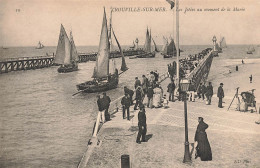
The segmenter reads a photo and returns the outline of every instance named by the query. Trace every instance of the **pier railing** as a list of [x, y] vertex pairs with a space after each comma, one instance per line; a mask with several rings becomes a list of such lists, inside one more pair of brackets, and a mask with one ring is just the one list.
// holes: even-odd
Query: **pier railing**
[[[54, 53], [51, 55], [41, 56], [29, 57], [25, 57], [9, 58], [0, 60], [0, 74], [3, 73], [7, 73], [13, 71], [25, 70], [36, 69], [47, 67], [49, 67], [55, 65], [53, 61], [55, 56]], [[78, 63], [90, 61], [95, 61], [97, 56], [97, 52], [94, 52], [90, 53], [79, 53], [78, 58]], [[124, 55], [126, 56], [139, 55], [143, 53], [144, 52], [142, 48], [137, 48], [139, 49], [129, 49], [123, 50]], [[112, 51], [110, 54], [110, 58], [116, 58], [121, 57], [121, 53], [118, 51]]]
[[213, 56], [212, 51], [210, 51], [198, 64], [196, 68], [189, 74], [187, 75], [186, 79], [190, 81], [196, 89], [197, 89], [200, 83], [205, 83], [207, 79], [208, 75], [210, 71], [210, 69], [214, 55]]
[[11, 58], [0, 61], [0, 74], [3, 73], [7, 73], [11, 71], [28, 70], [32, 69], [36, 69], [48, 67], [53, 65], [54, 56], [38, 56], [34, 57], [27, 57]]

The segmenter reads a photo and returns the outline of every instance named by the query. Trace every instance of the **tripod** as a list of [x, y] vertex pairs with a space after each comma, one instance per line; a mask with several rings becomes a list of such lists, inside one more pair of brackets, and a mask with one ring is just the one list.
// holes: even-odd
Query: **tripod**
[[239, 87], [237, 87], [236, 90], [236, 92], [228, 108], [228, 111], [231, 106], [235, 98], [239, 99], [238, 100], [238, 102], [239, 106], [237, 108], [239, 112], [240, 110], [240, 100], [238, 96], [238, 91]]

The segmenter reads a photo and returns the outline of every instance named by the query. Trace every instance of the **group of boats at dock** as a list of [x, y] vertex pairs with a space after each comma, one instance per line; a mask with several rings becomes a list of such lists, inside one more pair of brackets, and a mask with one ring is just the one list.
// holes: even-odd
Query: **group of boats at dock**
[[[79, 92], [75, 93], [85, 92], [90, 93], [106, 91], [117, 87], [119, 80], [119, 76], [123, 73], [128, 70], [125, 60], [123, 51], [117, 38], [112, 26], [112, 11], [110, 17], [110, 23], [108, 27], [106, 13], [105, 8], [103, 17], [102, 26], [99, 45], [98, 52], [96, 58], [96, 64], [94, 68], [92, 78], [94, 79], [76, 85]], [[57, 72], [63, 73], [70, 72], [78, 70], [78, 55], [75, 44], [73, 39], [72, 32], [70, 32], [70, 39], [68, 36], [62, 24], [61, 26], [56, 55], [54, 59], [54, 63], [60, 65]], [[139, 58], [154, 58], [156, 53], [159, 52], [158, 48], [151, 34], [151, 29], [149, 30], [147, 26], [146, 37], [143, 52], [137, 55], [129, 57], [130, 59]], [[164, 58], [170, 58], [176, 56], [177, 52], [173, 38], [171, 38], [169, 43], [167, 38], [163, 37], [164, 41], [164, 45], [161, 52]], [[116, 42], [122, 61], [120, 71], [115, 66], [114, 59], [109, 55], [116, 51], [113, 45], [114, 40]], [[226, 39], [222, 38], [219, 48], [226, 47], [225, 40]], [[138, 45], [138, 38], [133, 43], [132, 50]], [[179, 52], [183, 52], [180, 49]]]

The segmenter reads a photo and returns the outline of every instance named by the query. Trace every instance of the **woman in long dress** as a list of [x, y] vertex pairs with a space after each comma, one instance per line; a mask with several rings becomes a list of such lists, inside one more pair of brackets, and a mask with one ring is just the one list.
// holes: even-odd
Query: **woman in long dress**
[[156, 107], [157, 108], [162, 106], [161, 101], [162, 98], [161, 97], [162, 92], [161, 88], [157, 87], [159, 86], [157, 84], [155, 89], [154, 87], [153, 103], [154, 107]]
[[196, 150], [195, 159], [198, 157], [202, 158], [201, 159], [201, 161], [211, 161], [212, 159], [212, 154], [210, 145], [207, 137], [207, 133], [205, 131], [208, 127], [208, 125], [204, 122], [202, 117], [199, 117], [198, 120], [199, 124], [198, 124], [195, 136], [195, 143], [197, 140], [197, 145]]

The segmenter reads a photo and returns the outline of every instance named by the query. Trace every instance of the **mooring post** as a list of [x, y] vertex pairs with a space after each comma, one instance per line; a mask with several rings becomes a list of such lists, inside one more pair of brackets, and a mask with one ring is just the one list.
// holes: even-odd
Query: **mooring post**
[[21, 61], [21, 67], [22, 65], [21, 69], [24, 70], [25, 70], [24, 63], [24, 61]]
[[13, 63], [15, 62], [11, 62], [11, 71], [14, 71], [14, 64]]
[[123, 155], [121, 155], [121, 168], [130, 168], [130, 159], [129, 155], [125, 154]]
[[5, 63], [4, 64], [5, 68], [5, 72], [8, 73], [8, 66], [7, 62]]
[[16, 69], [16, 70], [20, 70], [20, 65], [18, 61], [16, 61], [17, 68]]

